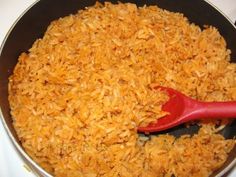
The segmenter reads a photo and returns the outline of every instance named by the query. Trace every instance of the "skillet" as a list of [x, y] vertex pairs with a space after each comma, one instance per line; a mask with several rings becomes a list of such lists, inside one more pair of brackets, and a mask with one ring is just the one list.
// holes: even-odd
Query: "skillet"
[[[15, 146], [17, 154], [18, 152], [28, 166], [30, 166], [33, 171], [40, 176], [51, 176], [33, 161], [23, 150], [12, 124], [12, 119], [10, 115], [10, 110], [8, 100], [8, 77], [11, 75], [20, 53], [27, 51], [36, 39], [42, 37], [51, 21], [78, 11], [78, 10], [88, 6], [94, 5], [96, 1], [94, 0], [56, 0], [56, 4], [54, 0], [40, 0], [27, 9], [23, 15], [19, 18], [10, 30], [3, 43], [0, 50], [0, 116], [4, 126], [12, 142]], [[216, 27], [227, 42], [227, 46], [231, 51], [231, 62], [236, 62], [236, 28], [223, 14], [207, 1], [199, 0], [195, 1], [185, 0], [120, 0], [120, 2], [129, 2], [137, 4], [137, 6], [150, 5], [157, 5], [162, 8], [175, 12], [181, 12], [192, 22], [203, 28], [204, 25], [211, 25]], [[224, 176], [236, 163], [236, 147], [230, 152], [229, 157], [222, 167], [213, 173], [211, 176]], [[193, 125], [188, 128], [181, 126], [176, 127], [167, 131], [161, 132], [162, 133], [168, 133], [178, 137], [184, 134], [193, 134], [198, 131], [199, 127], [195, 125]], [[236, 134], [236, 120], [233, 123], [229, 125], [220, 132], [225, 138], [233, 138]], [[110, 2], [117, 3], [117, 0], [110, 0]], [[100, 2], [104, 2], [104, 0], [100, 0]]]

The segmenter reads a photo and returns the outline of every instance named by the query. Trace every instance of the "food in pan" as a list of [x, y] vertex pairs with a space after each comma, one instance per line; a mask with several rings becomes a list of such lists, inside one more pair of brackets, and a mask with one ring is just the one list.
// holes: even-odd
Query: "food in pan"
[[182, 14], [167, 11], [154, 6], [137, 7], [132, 3], [121, 4], [106, 3], [103, 5], [98, 3], [94, 6], [81, 10], [76, 14], [61, 18], [52, 22], [48, 28], [42, 39], [37, 40], [29, 51], [22, 53], [12, 75], [9, 79], [9, 100], [15, 129], [23, 147], [30, 156], [47, 171], [56, 176], [75, 176], [96, 177], [100, 176], [145, 177], [163, 176], [168, 177], [199, 176], [204, 177], [208, 176], [215, 170], [222, 166], [235, 144], [235, 139], [226, 139], [218, 133], [227, 123], [222, 121], [208, 121], [200, 122], [200, 129], [196, 135], [184, 135], [178, 138], [167, 134], [140, 136], [137, 132], [137, 127], [152, 122], [168, 113], [162, 111], [161, 106], [169, 99], [166, 94], [153, 88], [156, 84], [174, 88], [195, 99], [206, 101], [221, 101], [236, 100], [236, 65], [230, 62], [230, 50], [227, 49], [225, 41], [216, 28], [209, 26], [203, 29], [192, 23]]

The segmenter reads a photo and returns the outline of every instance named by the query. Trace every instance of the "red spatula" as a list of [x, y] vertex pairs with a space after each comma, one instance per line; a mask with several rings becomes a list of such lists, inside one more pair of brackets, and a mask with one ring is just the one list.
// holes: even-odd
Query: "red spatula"
[[188, 97], [185, 95], [173, 89], [165, 87], [160, 87], [160, 86], [156, 88], [166, 92], [169, 96], [169, 99], [167, 103], [163, 105], [162, 110], [163, 110], [170, 113], [170, 114], [162, 118], [158, 119], [159, 120], [155, 123], [150, 124], [146, 127], [138, 127], [138, 131], [141, 132], [155, 132], [165, 130], [181, 124], [192, 120], [209, 118], [213, 119], [226, 118], [236, 118], [236, 101], [222, 102], [200, 102]]

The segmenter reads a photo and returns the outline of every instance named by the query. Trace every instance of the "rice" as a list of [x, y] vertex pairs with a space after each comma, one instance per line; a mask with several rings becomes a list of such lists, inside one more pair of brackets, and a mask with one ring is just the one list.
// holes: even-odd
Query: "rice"
[[[14, 126], [23, 147], [30, 156], [47, 171], [56, 176], [112, 177], [116, 176], [127, 177], [192, 176], [203, 177], [208, 176], [225, 162], [229, 153], [235, 145], [235, 140], [231, 139], [226, 140], [222, 135], [218, 134], [219, 129], [216, 121], [207, 120], [201, 123], [201, 127], [198, 133], [192, 136], [184, 135], [178, 138], [167, 134], [147, 137], [139, 136], [137, 132], [137, 126], [146, 125], [167, 114], [161, 110], [161, 106], [169, 99], [165, 93], [152, 88], [156, 85], [171, 87], [182, 92], [195, 99], [206, 101], [219, 101], [236, 100], [236, 65], [230, 62], [230, 51], [226, 47], [226, 43], [215, 27], [209, 26], [202, 30], [197, 25], [190, 23], [183, 14], [170, 12], [154, 6], [137, 7], [132, 3], [121, 4], [106, 3], [103, 5], [98, 3], [94, 6], [81, 10], [76, 14], [61, 18], [51, 23], [42, 39], [38, 39], [29, 51], [20, 55], [13, 74], [9, 79], [9, 99]], [[227, 125], [227, 120], [220, 127]]]

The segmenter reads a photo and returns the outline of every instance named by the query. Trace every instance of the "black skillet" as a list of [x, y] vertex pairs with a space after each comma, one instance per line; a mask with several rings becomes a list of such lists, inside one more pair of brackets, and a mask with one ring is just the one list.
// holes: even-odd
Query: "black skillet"
[[[8, 78], [12, 73], [14, 66], [16, 65], [19, 54], [28, 50], [36, 39], [42, 37], [47, 27], [51, 21], [78, 11], [79, 9], [83, 9], [84, 7], [94, 5], [95, 0], [41, 0], [36, 3], [25, 12], [17, 21], [8, 34], [1, 48], [0, 63], [0, 116], [4, 126], [17, 151], [34, 172], [41, 176], [51, 176], [41, 168], [24, 152], [19, 142], [12, 124], [12, 117], [11, 119], [8, 98]], [[221, 34], [225, 39], [227, 43], [227, 46], [232, 52], [231, 56], [232, 60], [231, 62], [236, 62], [236, 29], [230, 21], [220, 12], [206, 1], [200, 0], [136, 0], [120, 0], [120, 2], [130, 2], [135, 3], [139, 6], [143, 6], [144, 4], [151, 5], [157, 5], [162, 8], [175, 12], [182, 12], [188, 19], [201, 27], [204, 25], [211, 25], [217, 27]], [[236, 163], [236, 146], [231, 152], [228, 159], [223, 166], [212, 174], [212, 176], [222, 176], [227, 174]], [[198, 131], [198, 126], [192, 126], [186, 129], [183, 125], [172, 129], [161, 133], [169, 133], [174, 135], [177, 137], [183, 134], [192, 134]], [[227, 126], [221, 133], [227, 138], [233, 138], [236, 134], [236, 120], [232, 124]], [[116, 0], [112, 0], [111, 2], [116, 3]]]

